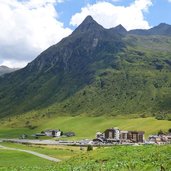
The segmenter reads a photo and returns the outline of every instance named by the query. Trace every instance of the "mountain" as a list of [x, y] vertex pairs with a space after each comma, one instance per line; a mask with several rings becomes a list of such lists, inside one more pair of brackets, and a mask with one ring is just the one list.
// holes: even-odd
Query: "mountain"
[[119, 34], [124, 35], [128, 33], [126, 29], [120, 24], [121, 25], [119, 25], [114, 28], [109, 29], [109, 31], [113, 32], [115, 35], [116, 33]]
[[50, 47], [41, 54], [24, 68], [13, 73], [6, 75], [0, 79], [0, 117], [25, 113], [31, 111], [38, 111], [37, 113], [43, 115], [50, 113], [60, 115], [77, 115], [81, 114], [88, 115], [100, 115], [135, 114], [140, 114], [144, 113], [151, 114], [155, 114], [159, 113], [166, 114], [171, 112], [171, 47], [171, 36], [162, 34], [147, 35], [138, 35], [134, 32], [130, 33], [120, 25], [111, 29], [105, 29], [100, 25], [89, 15], [77, 29], [69, 36], [60, 41], [59, 43]]
[[13, 72], [19, 69], [15, 68], [10, 68], [6, 66], [0, 66], [0, 76], [4, 75], [4, 74]]
[[165, 23], [162, 23], [157, 26], [147, 30], [142, 29], [138, 29], [129, 31], [129, 33], [133, 34], [142, 35], [160, 35], [171, 36], [171, 25], [169, 25]]

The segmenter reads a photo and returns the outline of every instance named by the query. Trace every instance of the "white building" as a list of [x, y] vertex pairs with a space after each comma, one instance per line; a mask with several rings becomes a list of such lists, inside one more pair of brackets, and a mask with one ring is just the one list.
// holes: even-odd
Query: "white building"
[[44, 132], [46, 136], [59, 137], [61, 136], [61, 131], [59, 130], [45, 130]]

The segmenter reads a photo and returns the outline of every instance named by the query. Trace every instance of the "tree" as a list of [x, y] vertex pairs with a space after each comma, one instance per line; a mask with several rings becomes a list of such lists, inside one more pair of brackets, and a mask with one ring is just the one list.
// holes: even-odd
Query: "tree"
[[168, 133], [171, 133], [171, 128], [169, 128], [168, 131]]
[[159, 130], [158, 133], [158, 135], [163, 135], [165, 133], [161, 130]]

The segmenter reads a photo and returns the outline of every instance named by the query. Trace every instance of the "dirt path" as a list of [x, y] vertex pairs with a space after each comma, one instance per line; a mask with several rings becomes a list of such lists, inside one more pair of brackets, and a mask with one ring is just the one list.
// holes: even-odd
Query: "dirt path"
[[56, 162], [60, 162], [61, 160], [48, 156], [40, 153], [28, 150], [24, 150], [16, 148], [5, 147], [5, 146], [0, 145], [1, 150], [2, 149], [11, 150], [24, 152], [37, 156], [51, 161]]

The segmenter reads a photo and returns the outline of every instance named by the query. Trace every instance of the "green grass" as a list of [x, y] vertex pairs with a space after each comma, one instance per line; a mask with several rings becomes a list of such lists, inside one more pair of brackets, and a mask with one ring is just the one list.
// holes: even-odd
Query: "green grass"
[[161, 167], [165, 170], [170, 171], [171, 169], [171, 145], [165, 146], [118, 146], [106, 148], [100, 148], [91, 152], [86, 153], [81, 155], [78, 157], [73, 158], [68, 161], [60, 163], [58, 167], [59, 169], [65, 171], [69, 170], [86, 171], [92, 170], [92, 171], [96, 170], [107, 171], [153, 171], [162, 170]]
[[47, 160], [34, 156], [33, 155], [22, 152], [7, 150], [0, 149], [0, 171], [26, 171], [39, 170], [37, 171], [49, 170], [47, 169], [54, 166], [54, 162], [51, 162]]
[[25, 133], [26, 134], [32, 135], [30, 134], [34, 133], [34, 130], [32, 130], [25, 128], [12, 128], [4, 127], [0, 127], [0, 138], [19, 138], [19, 136]]
[[[161, 146], [152, 145], [148, 146], [127, 146], [101, 147], [96, 149], [96, 150], [85, 152], [60, 163], [55, 163], [36, 157], [32, 155], [21, 152], [5, 150], [0, 149], [0, 171], [45, 171], [43, 170], [52, 171], [101, 171], [135, 171], [139, 170], [144, 171], [155, 171], [163, 169], [167, 171], [171, 171], [171, 145], [163, 145]], [[19, 146], [17, 145], [11, 145], [14, 146]], [[36, 148], [34, 147], [28, 147], [31, 148]]]
[[[123, 118], [117, 117], [103, 117], [105, 116], [95, 117], [78, 116], [76, 117], [52, 117], [44, 119], [36, 118], [38, 119], [29, 118], [28, 116], [26, 117], [21, 117], [20, 119], [16, 120], [15, 119], [9, 122], [3, 122], [5, 123], [0, 126], [0, 137], [3, 138], [17, 138], [22, 134], [26, 133], [26, 134], [30, 135], [34, 133], [41, 132], [42, 130], [51, 129], [60, 129], [65, 132], [69, 131], [73, 131], [76, 133], [76, 137], [72, 137], [72, 139], [77, 139], [94, 138], [97, 131], [99, 131], [103, 132], [105, 129], [113, 127], [118, 127], [122, 130], [140, 130], [145, 131], [145, 134], [146, 138], [149, 134], [153, 134], [156, 133], [160, 130], [166, 131], [170, 128], [171, 124], [171, 122], [170, 121], [162, 120], [155, 120], [157, 119], [151, 117], [145, 118], [129, 118], [121, 117]], [[25, 123], [28, 119], [32, 125], [38, 126], [34, 129], [29, 129], [24, 127], [23, 123]], [[10, 126], [14, 124], [18, 125], [14, 129]]]
[[[55, 171], [57, 166], [57, 164], [53, 162], [38, 157], [33, 155], [28, 154], [24, 152], [13, 151], [13, 150], [0, 149], [0, 171], [38, 171], [45, 171], [43, 170], [51, 171]], [[0, 145], [2, 145], [6, 147], [16, 148], [21, 149], [33, 151], [43, 154], [53, 157], [63, 160], [63, 161], [80, 154], [84, 152], [79, 150], [79, 147], [58, 146], [50, 146], [37, 145], [33, 146], [20, 144], [11, 143], [7, 143], [3, 142], [5, 143], [0, 143]]]
[[79, 154], [83, 152], [79, 150], [81, 149], [78, 147], [70, 146], [72, 147], [66, 146], [62, 146], [46, 145], [31, 145], [17, 144], [13, 143], [3, 142], [4, 143], [0, 143], [0, 145], [2, 145], [6, 147], [16, 148], [21, 149], [33, 151], [50, 156], [56, 158], [63, 160], [66, 160]]

